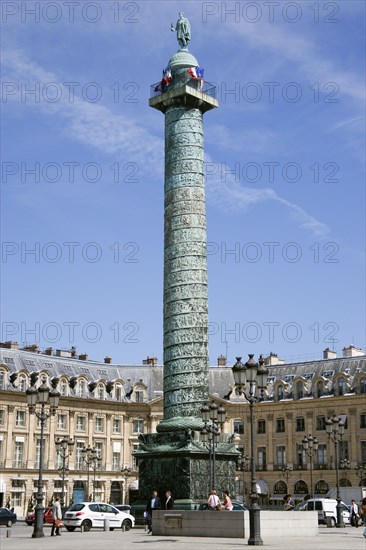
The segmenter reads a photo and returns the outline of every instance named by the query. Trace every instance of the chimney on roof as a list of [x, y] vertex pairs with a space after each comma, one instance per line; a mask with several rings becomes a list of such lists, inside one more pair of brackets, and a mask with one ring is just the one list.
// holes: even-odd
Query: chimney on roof
[[30, 345], [27, 345], [22, 348], [22, 350], [26, 351], [37, 352], [37, 353], [39, 352], [39, 348], [38, 344], [34, 344]]
[[323, 359], [327, 360], [330, 359], [334, 359], [337, 357], [337, 353], [334, 351], [330, 350], [329, 346], [328, 349], [327, 347], [323, 352]]
[[272, 352], [271, 351], [268, 357], [264, 359], [264, 365], [266, 366], [270, 366], [281, 365], [285, 364], [285, 361], [279, 358], [278, 355]]
[[71, 353], [71, 357], [76, 357], [77, 355], [77, 351], [75, 346], [72, 346], [70, 351]]
[[18, 342], [7, 341], [5, 342], [1, 342], [0, 345], [1, 348], [12, 349], [19, 349], [19, 347]]
[[217, 364], [219, 367], [223, 367], [227, 366], [227, 358], [225, 356], [221, 355], [219, 355], [217, 360]]
[[78, 356], [79, 360], [87, 361], [88, 359], [88, 355], [89, 354], [85, 353]]
[[47, 348], [45, 350], [45, 354], [49, 356], [53, 356], [52, 355], [53, 350], [52, 347]]
[[343, 357], [355, 357], [362, 356], [364, 355], [364, 351], [360, 348], [358, 348], [353, 345], [350, 345], [343, 348]]
[[143, 365], [147, 365], [156, 366], [157, 364], [157, 358], [155, 357], [148, 357], [142, 361]]
[[107, 355], [104, 359], [104, 363], [109, 364], [113, 363], [112, 362], [112, 358], [108, 356]]

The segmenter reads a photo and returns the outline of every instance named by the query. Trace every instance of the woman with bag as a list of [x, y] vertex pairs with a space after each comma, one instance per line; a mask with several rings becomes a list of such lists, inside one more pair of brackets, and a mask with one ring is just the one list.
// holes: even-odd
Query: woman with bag
[[53, 506], [52, 510], [53, 516], [53, 522], [51, 532], [51, 536], [54, 536], [54, 531], [57, 536], [61, 536], [60, 529], [62, 525], [62, 512], [60, 503], [58, 497], [56, 497]]

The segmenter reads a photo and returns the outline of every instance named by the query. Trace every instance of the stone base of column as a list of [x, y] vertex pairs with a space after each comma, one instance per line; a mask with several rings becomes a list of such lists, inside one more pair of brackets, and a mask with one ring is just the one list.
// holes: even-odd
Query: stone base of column
[[[140, 447], [134, 454], [138, 461], [139, 473], [139, 493], [138, 502], [134, 504], [135, 513], [142, 516], [152, 492], [155, 488], [162, 500], [166, 491], [170, 490], [174, 499], [184, 501], [184, 509], [195, 509], [199, 503], [206, 502], [211, 491], [210, 482], [210, 461], [209, 452], [205, 445], [200, 439], [200, 433], [189, 430], [148, 434], [141, 434], [139, 439]], [[223, 490], [228, 490], [231, 494], [235, 494], [235, 486], [236, 464], [238, 454], [233, 441], [233, 436], [226, 434], [221, 434], [216, 447], [216, 486], [218, 494], [222, 496]]]

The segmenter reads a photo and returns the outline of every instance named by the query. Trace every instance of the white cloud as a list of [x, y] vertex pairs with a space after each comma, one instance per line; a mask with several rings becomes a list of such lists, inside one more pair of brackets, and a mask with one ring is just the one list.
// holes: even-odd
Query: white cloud
[[[68, 122], [67, 132], [72, 138], [99, 150], [108, 155], [117, 153], [139, 163], [141, 171], [161, 175], [163, 147], [163, 141], [150, 133], [144, 128], [137, 125], [135, 120], [122, 115], [117, 115], [105, 106], [86, 102], [75, 96], [75, 100], [72, 104], [64, 99], [52, 105], [46, 102], [36, 103], [28, 103], [39, 108], [46, 114], [61, 117]], [[261, 189], [253, 189], [237, 185], [233, 178], [228, 177], [224, 186], [217, 176], [208, 180], [208, 199], [214, 203], [218, 204], [220, 208], [242, 210], [257, 203], [270, 200], [283, 204], [290, 212], [291, 216], [300, 227], [310, 230], [315, 236], [324, 236], [329, 230], [327, 226], [313, 217], [299, 206], [282, 198], [273, 190], [269, 188]], [[58, 81], [56, 75], [45, 70], [24, 57], [18, 50], [4, 53], [4, 65], [9, 71], [10, 76], [19, 81], [36, 80], [42, 83]], [[258, 132], [253, 138], [261, 145], [267, 140], [274, 137], [269, 134]], [[220, 127], [222, 142], [228, 139], [227, 132], [224, 127]], [[245, 138], [249, 143], [251, 136], [249, 132]], [[205, 161], [210, 162], [208, 155]]]
[[[328, 235], [330, 230], [328, 226], [315, 218], [300, 206], [281, 197], [272, 188], [268, 188], [255, 189], [243, 186], [236, 182], [234, 177], [227, 173], [225, 175], [225, 182], [221, 181], [220, 170], [215, 173], [207, 177], [207, 196], [209, 200], [217, 205], [221, 209], [233, 211], [242, 211], [258, 203], [266, 201], [274, 201], [285, 206], [291, 219], [300, 227], [309, 231], [316, 237], [322, 238]], [[213, 162], [208, 155], [204, 156], [207, 164]]]

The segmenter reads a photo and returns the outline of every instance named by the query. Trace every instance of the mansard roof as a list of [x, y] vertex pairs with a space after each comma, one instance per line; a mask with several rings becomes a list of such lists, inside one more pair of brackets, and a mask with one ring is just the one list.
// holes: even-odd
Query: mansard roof
[[[95, 361], [49, 355], [23, 350], [0, 348], [0, 363], [6, 367], [10, 376], [21, 372], [36, 373], [46, 372], [51, 379], [65, 377], [69, 379], [83, 377], [90, 383], [121, 381], [124, 385], [126, 395], [135, 387], [141, 385], [146, 386], [147, 400], [151, 401], [162, 396], [163, 388], [163, 365], [140, 364], [130, 365], [107, 364]], [[313, 381], [322, 380], [330, 387], [341, 373], [345, 375], [350, 393], [355, 391], [354, 382], [360, 379], [360, 373], [366, 373], [366, 355], [356, 357], [346, 357], [306, 362], [269, 366], [268, 387], [267, 398], [273, 398], [273, 388], [280, 382], [284, 382], [287, 389], [287, 395], [291, 397], [297, 380], [302, 380], [307, 386], [307, 390], [312, 387]], [[209, 367], [209, 386], [211, 395], [223, 399], [231, 399], [235, 395], [232, 371], [230, 366]], [[9, 383], [7, 389], [16, 390], [13, 384]]]

